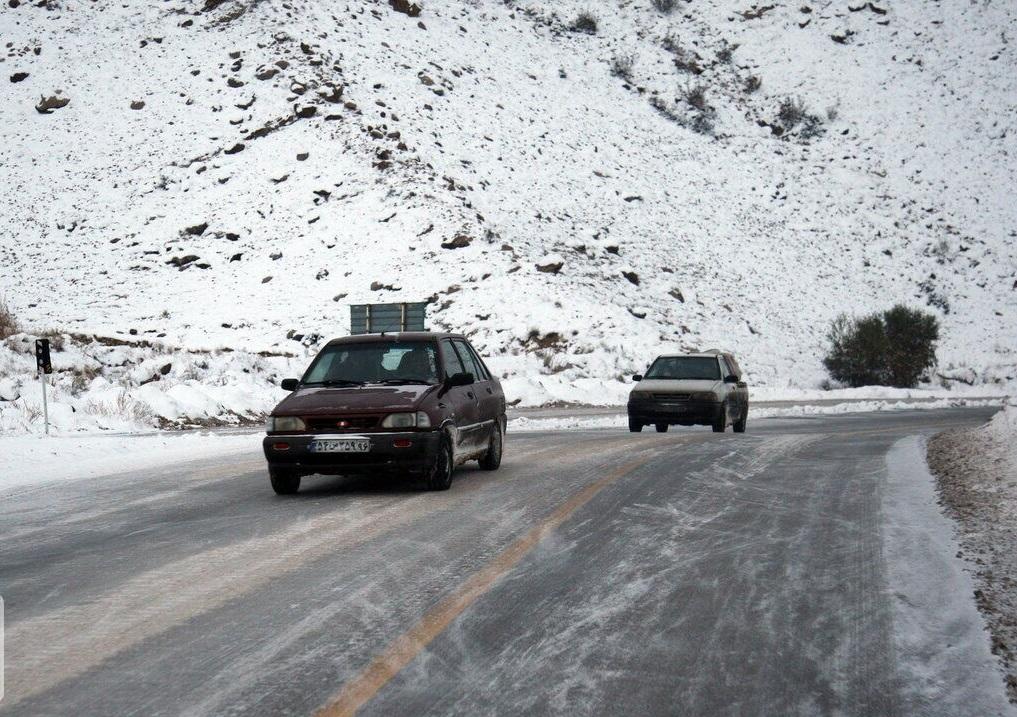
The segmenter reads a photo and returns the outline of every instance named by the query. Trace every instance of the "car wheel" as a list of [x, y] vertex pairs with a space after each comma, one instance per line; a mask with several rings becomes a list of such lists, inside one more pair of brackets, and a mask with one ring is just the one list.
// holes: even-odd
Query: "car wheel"
[[479, 461], [479, 465], [481, 469], [490, 471], [497, 470], [501, 463], [503, 448], [503, 436], [500, 421], [496, 420], [491, 434], [488, 451]]
[[657, 433], [666, 433], [668, 430], [668, 424], [662, 423], [656, 423], [655, 426]]
[[733, 431], [737, 433], [744, 433], [746, 429], [747, 417], [747, 408], [742, 415], [740, 419], [733, 424]]
[[643, 424], [639, 421], [629, 418], [629, 428], [630, 432], [642, 432]]
[[301, 477], [288, 472], [276, 469], [270, 469], [270, 483], [275, 493], [279, 495], [291, 495], [297, 493], [299, 489], [301, 481]]
[[442, 441], [438, 452], [427, 474], [426, 485], [428, 490], [436, 491], [447, 490], [451, 486], [454, 467], [451, 445], [446, 436]]
[[727, 407], [726, 404], [721, 406], [717, 416], [712, 425], [713, 432], [721, 433], [725, 432], [727, 423]]

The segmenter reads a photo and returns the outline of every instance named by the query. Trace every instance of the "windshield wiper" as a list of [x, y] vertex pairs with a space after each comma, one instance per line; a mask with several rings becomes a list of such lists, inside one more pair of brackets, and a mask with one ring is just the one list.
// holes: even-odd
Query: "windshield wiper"
[[318, 386], [318, 385], [327, 387], [332, 386], [364, 386], [366, 382], [346, 379], [330, 379], [314, 382], [310, 382], [303, 385], [312, 386]]
[[420, 378], [391, 378], [377, 381], [378, 384], [387, 385], [415, 385], [417, 384], [432, 385], [436, 382], [432, 380]]

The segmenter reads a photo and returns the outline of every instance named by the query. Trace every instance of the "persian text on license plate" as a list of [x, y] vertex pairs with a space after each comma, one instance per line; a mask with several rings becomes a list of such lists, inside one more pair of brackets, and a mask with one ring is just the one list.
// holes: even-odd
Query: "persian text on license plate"
[[316, 440], [310, 443], [310, 451], [316, 453], [362, 453], [370, 451], [370, 439], [351, 438], [349, 439], [332, 439]]

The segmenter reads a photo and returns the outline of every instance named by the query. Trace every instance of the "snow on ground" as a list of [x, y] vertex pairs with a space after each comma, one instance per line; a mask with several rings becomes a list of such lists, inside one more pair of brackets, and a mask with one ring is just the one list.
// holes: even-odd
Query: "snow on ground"
[[936, 498], [934, 478], [930, 475], [924, 459], [925, 445], [921, 438], [913, 437], [900, 440], [887, 455], [887, 480], [882, 497], [882, 514], [888, 589], [894, 606], [894, 640], [903, 674], [899, 674], [907, 702], [901, 706], [904, 714], [938, 714], [979, 716], [1017, 715], [1017, 709], [1008, 703], [999, 664], [992, 654], [984, 622], [971, 597], [974, 586], [961, 561], [951, 521], [943, 515]]
[[0, 453], [4, 458], [0, 484], [0, 491], [45, 483], [110, 475], [122, 472], [162, 468], [167, 465], [210, 457], [223, 458], [243, 454], [260, 457], [262, 433], [238, 434], [189, 431], [185, 432], [165, 432], [143, 435], [114, 434], [106, 435], [41, 436], [0, 436]]
[[[240, 350], [189, 351], [169, 346], [160, 339], [119, 339], [54, 333], [50, 335], [54, 373], [46, 378], [51, 431], [58, 436], [84, 432], [145, 431], [155, 427], [224, 426], [258, 423], [285, 394], [278, 385], [282, 378], [301, 376], [315, 349], [295, 344], [296, 355], [262, 355]], [[0, 343], [0, 435], [43, 432], [42, 391], [35, 370], [34, 335], [17, 334]], [[842, 410], [885, 410], [891, 407], [909, 407], [915, 399], [939, 406], [973, 400], [1000, 390], [997, 386], [956, 386], [949, 389], [928, 387], [914, 390], [879, 387], [829, 390], [752, 388], [752, 401], [859, 402], [863, 403], [827, 406], [827, 413]], [[554, 388], [513, 378], [504, 381], [507, 398], [521, 408], [554, 401], [600, 406], [623, 406], [633, 384], [610, 380], [584, 379]], [[752, 416], [785, 415], [779, 412], [766, 413], [755, 407]], [[813, 409], [807, 405], [798, 412]]]
[[[281, 356], [263, 356], [241, 351], [188, 352], [159, 343], [98, 340], [86, 336], [51, 335], [51, 355], [54, 372], [46, 378], [50, 425], [55, 434], [112, 431], [135, 431], [168, 426], [229, 425], [260, 420], [284, 394], [278, 387], [279, 379], [303, 370], [305, 360]], [[42, 392], [35, 370], [34, 337], [19, 333], [0, 344], [0, 434], [41, 433], [44, 427]]]
[[[628, 377], [661, 351], [725, 347], [736, 351], [753, 387], [812, 390], [822, 381], [823, 335], [835, 314], [873, 311], [900, 300], [935, 311], [945, 327], [938, 382], [986, 385], [1013, 383], [1017, 332], [1017, 224], [1011, 194], [1017, 138], [1011, 100], [1017, 92], [1017, 60], [1006, 32], [1017, 15], [1012, 3], [871, 4], [809, 3], [749, 9], [725, 0], [704, 0], [664, 16], [645, 3], [427, 1], [419, 19], [397, 13], [383, 0], [335, 4], [308, 0], [141, 3], [64, 0], [4, 7], [0, 18], [3, 101], [0, 105], [0, 156], [5, 178], [0, 207], [0, 294], [28, 328], [164, 341], [180, 349], [297, 352], [302, 344], [347, 332], [347, 302], [430, 299], [430, 326], [466, 331], [524, 406], [550, 402], [618, 403]], [[575, 32], [570, 23], [587, 6], [598, 16], [596, 33]], [[35, 109], [42, 96], [70, 101], [45, 115]], [[256, 399], [225, 409], [243, 414]]]
[[1010, 699], [1017, 705], [1017, 560], [1017, 404], [1009, 404], [982, 428], [942, 433], [929, 442], [928, 461], [936, 474], [942, 503], [956, 522], [956, 532], [969, 570], [973, 575], [976, 601], [988, 624], [992, 635], [992, 650], [1004, 667]]

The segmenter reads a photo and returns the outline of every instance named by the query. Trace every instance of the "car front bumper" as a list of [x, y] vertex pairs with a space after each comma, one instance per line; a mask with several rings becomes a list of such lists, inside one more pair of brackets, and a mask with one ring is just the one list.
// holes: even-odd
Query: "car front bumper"
[[640, 400], [628, 402], [628, 415], [630, 420], [639, 421], [645, 424], [665, 423], [671, 425], [709, 425], [715, 422], [723, 409], [723, 403], [716, 401], [691, 401]]
[[[337, 475], [359, 473], [409, 472], [420, 473], [429, 467], [438, 451], [441, 436], [440, 431], [359, 433], [354, 435], [340, 434], [307, 434], [293, 435], [287, 434], [267, 435], [263, 441], [264, 452], [270, 468], [290, 471], [299, 474], [315, 474]], [[311, 443], [317, 440], [369, 439], [371, 448], [368, 452], [322, 453], [311, 450]], [[397, 447], [397, 442], [408, 442], [409, 446]]]

